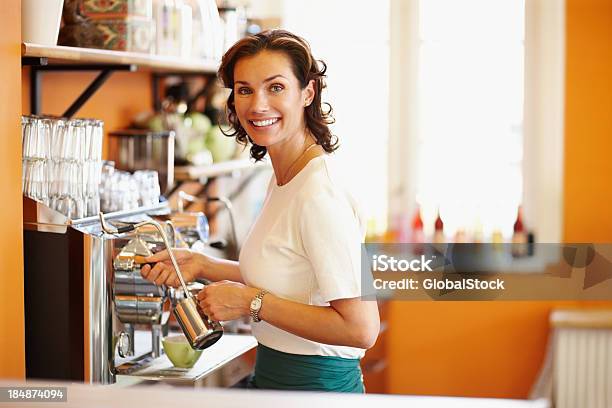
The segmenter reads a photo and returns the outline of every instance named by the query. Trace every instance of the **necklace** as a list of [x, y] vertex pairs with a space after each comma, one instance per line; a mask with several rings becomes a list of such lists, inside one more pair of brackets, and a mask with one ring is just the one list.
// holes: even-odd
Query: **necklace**
[[283, 177], [283, 182], [280, 183], [279, 186], [282, 186], [288, 183], [287, 178], [291, 171], [295, 165], [312, 147], [317, 146], [317, 142], [313, 143], [304, 150], [294, 161], [289, 167], [285, 173]]

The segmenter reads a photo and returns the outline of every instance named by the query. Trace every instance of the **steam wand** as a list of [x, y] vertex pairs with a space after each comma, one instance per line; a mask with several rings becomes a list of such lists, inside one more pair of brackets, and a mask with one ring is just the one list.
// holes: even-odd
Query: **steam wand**
[[182, 287], [186, 296], [191, 297], [193, 296], [187, 287], [179, 268], [178, 263], [174, 255], [170, 244], [166, 234], [160, 224], [153, 220], [148, 220], [140, 222], [141, 223], [132, 224], [120, 227], [115, 227], [106, 223], [102, 211], [99, 215], [101, 226], [103, 231], [109, 234], [116, 235], [133, 231], [145, 225], [150, 225], [157, 229], [161, 236], [165, 245]]

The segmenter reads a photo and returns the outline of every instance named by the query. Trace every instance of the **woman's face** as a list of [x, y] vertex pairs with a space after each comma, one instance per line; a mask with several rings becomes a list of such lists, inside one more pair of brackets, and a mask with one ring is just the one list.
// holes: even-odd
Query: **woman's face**
[[263, 51], [253, 56], [241, 58], [236, 64], [234, 71], [234, 97], [236, 114], [242, 126], [255, 144], [266, 147], [277, 146], [283, 146], [288, 142], [304, 141], [302, 137], [305, 128], [304, 115], [304, 108], [311, 102], [314, 95], [314, 86], [312, 80], [303, 90], [293, 72], [290, 58], [282, 52], [268, 51]]

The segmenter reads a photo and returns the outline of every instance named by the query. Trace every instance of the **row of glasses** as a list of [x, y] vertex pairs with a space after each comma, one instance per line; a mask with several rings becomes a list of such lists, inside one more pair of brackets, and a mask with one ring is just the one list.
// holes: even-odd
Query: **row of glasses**
[[113, 162], [104, 162], [102, 169], [102, 177], [100, 185], [100, 199], [103, 212], [113, 212], [133, 209], [140, 207], [149, 207], [159, 204], [160, 198], [160, 188], [158, 172], [153, 170], [141, 170], [137, 171], [132, 174], [128, 172], [115, 169]]
[[50, 148], [51, 138], [49, 130], [44, 128], [49, 122], [29, 117], [22, 117], [22, 189], [25, 195], [43, 203], [48, 205], [50, 199], [48, 178], [50, 162]]
[[103, 131], [103, 122], [95, 119], [70, 119], [46, 116], [23, 116], [22, 120], [23, 166], [23, 194], [43, 203], [72, 219], [97, 215], [100, 208], [99, 184], [100, 180]]

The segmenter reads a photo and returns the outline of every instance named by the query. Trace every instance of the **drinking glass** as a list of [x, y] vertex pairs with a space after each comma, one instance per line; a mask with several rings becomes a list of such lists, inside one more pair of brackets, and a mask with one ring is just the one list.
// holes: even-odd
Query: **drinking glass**
[[100, 195], [100, 205], [103, 212], [111, 212], [111, 188], [114, 174], [115, 170], [115, 166], [114, 162], [110, 161], [104, 161], [102, 165], [101, 175], [101, 179], [99, 187]]
[[158, 172], [153, 170], [140, 170], [133, 173], [138, 184], [139, 196], [139, 202], [141, 206], [147, 206], [145, 207], [153, 206], [159, 203], [160, 192], [160, 188]]
[[85, 169], [86, 174], [85, 191], [85, 198], [86, 216], [92, 216], [97, 214], [100, 209], [100, 189], [102, 166], [101, 158], [103, 137], [103, 122], [99, 120], [90, 119], [85, 123], [87, 146], [85, 156]]
[[38, 117], [22, 117], [22, 188], [24, 195], [47, 204], [49, 203], [49, 195], [47, 166], [49, 161], [50, 143], [50, 131], [48, 121]]

